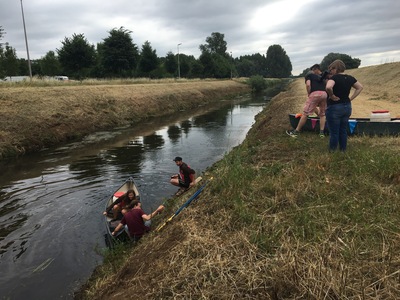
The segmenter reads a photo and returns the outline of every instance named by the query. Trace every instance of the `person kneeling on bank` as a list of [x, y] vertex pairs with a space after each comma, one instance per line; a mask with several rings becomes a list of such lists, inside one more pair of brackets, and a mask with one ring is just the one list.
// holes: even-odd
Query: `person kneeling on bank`
[[172, 185], [180, 187], [180, 189], [185, 190], [194, 185], [195, 183], [195, 170], [191, 169], [189, 165], [184, 162], [183, 162], [181, 157], [175, 157], [173, 161], [174, 161], [179, 168], [179, 173], [171, 176], [170, 182]]

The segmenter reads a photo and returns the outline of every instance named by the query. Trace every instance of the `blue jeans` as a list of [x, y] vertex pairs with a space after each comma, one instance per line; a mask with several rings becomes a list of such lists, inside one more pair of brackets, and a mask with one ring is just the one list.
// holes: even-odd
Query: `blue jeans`
[[345, 151], [347, 147], [347, 130], [349, 118], [352, 112], [351, 103], [342, 103], [328, 106], [326, 113], [326, 119], [329, 131], [330, 138], [329, 143], [329, 148], [331, 151], [335, 151], [339, 144], [339, 148], [341, 151]]

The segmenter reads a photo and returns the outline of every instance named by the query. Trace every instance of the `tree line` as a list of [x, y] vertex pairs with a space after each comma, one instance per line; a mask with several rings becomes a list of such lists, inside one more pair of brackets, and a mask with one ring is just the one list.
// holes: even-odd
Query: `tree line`
[[[359, 67], [361, 63], [361, 60], [357, 58], [353, 58], [350, 56], [346, 54], [339, 53], [335, 53], [331, 52], [325, 56], [319, 64], [320, 64], [321, 70], [328, 70], [328, 66], [334, 61], [338, 59], [342, 60], [345, 64], [346, 65], [346, 69], [354, 69]], [[308, 68], [304, 70], [303, 71], [299, 76], [305, 76], [311, 70]]]
[[[199, 58], [181, 53], [175, 54], [170, 51], [163, 57], [159, 57], [149, 41], [145, 41], [141, 48], [133, 41], [130, 30], [121, 27], [110, 30], [107, 37], [95, 46], [89, 43], [84, 34], [74, 34], [70, 37], [66, 37], [61, 42], [61, 46], [55, 51], [48, 51], [42, 58], [31, 61], [32, 74], [38, 76], [49, 76], [64, 75], [79, 80], [86, 78], [132, 78], [136, 77], [163, 78], [183, 77], [188, 78], [223, 78], [259, 76], [271, 78], [284, 78], [292, 76], [292, 65], [289, 57], [284, 49], [279, 45], [270, 45], [265, 55], [259, 53], [232, 58], [232, 53], [227, 53], [228, 45], [223, 34], [215, 31], [205, 39], [206, 43], [198, 46], [201, 52]], [[17, 57], [15, 49], [7, 43], [1, 43], [5, 33], [4, 29], [0, 26], [0, 79], [6, 76], [20, 76], [29, 74], [27, 59]], [[325, 56], [321, 64], [323, 70], [334, 60], [338, 58], [342, 59], [348, 68], [357, 68], [362, 62], [358, 59], [354, 59], [345, 54], [331, 53]], [[305, 75], [310, 69], [305, 69], [301, 75]]]
[[[228, 47], [224, 34], [218, 32], [214, 32], [206, 38], [206, 43], [199, 46], [201, 53], [199, 58], [181, 53], [177, 54], [170, 51], [163, 57], [159, 57], [149, 41], [144, 42], [140, 49], [133, 41], [130, 30], [121, 27], [110, 30], [107, 37], [95, 46], [89, 43], [84, 34], [74, 34], [61, 40], [61, 46], [55, 51], [48, 51], [42, 58], [31, 61], [32, 75], [43, 76], [65, 75], [78, 80], [86, 78], [127, 78], [138, 77], [161, 78], [171, 78], [179, 76], [189, 78], [216, 78], [247, 77], [258, 75], [265, 77], [291, 77], [292, 65], [289, 57], [280, 45], [271, 45], [265, 55], [260, 54], [246, 55], [235, 58], [227, 51]], [[7, 43], [0, 44], [0, 77], [24, 75], [28, 74], [28, 62], [24, 59], [19, 59], [14, 48]], [[0, 25], [0, 42], [5, 34]]]

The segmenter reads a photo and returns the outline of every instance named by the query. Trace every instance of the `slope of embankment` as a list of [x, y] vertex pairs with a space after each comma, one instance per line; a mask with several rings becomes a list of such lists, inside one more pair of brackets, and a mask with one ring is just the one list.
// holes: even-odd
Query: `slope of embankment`
[[[276, 96], [257, 118], [245, 141], [207, 171], [203, 178], [213, 178], [196, 201], [159, 232], [148, 235], [133, 249], [120, 250], [119, 257], [126, 255], [124, 266], [117, 266], [108, 259], [76, 297], [92, 299], [129, 299], [133, 294], [152, 299], [400, 299], [399, 271], [400, 267], [400, 162], [398, 155], [400, 148], [400, 137], [350, 137], [347, 153], [328, 153], [326, 140], [313, 133], [302, 133], [298, 139], [289, 138], [283, 131], [289, 127], [287, 114], [300, 111], [305, 99], [304, 79], [298, 79], [291, 83], [288, 90]], [[398, 114], [399, 93], [396, 88], [399, 76], [392, 70], [400, 70], [400, 65], [395, 63], [349, 71], [365, 86], [362, 96], [354, 101], [363, 106], [390, 110]], [[165, 221], [175, 210], [177, 204], [171, 203], [162, 217]]]
[[249, 92], [249, 86], [233, 80], [217, 81], [197, 80], [199, 81], [186, 81], [117, 85], [113, 84], [103, 85], [92, 85], [68, 83], [55, 86], [4, 85], [0, 85], [0, 160], [6, 157], [12, 157], [81, 137], [87, 134], [100, 130], [137, 123], [146, 118], [167, 115], [177, 111], [189, 109], [230, 97]]

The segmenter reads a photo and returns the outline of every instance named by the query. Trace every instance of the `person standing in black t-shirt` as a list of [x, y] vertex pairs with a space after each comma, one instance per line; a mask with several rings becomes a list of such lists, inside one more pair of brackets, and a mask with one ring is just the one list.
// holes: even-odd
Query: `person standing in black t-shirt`
[[[347, 132], [348, 122], [352, 112], [351, 101], [355, 99], [362, 91], [363, 87], [353, 76], [344, 73], [346, 67], [342, 60], [336, 60], [330, 64], [328, 68], [332, 76], [328, 81], [326, 85], [326, 90], [328, 94], [327, 121], [330, 137], [329, 146], [330, 151], [335, 151], [339, 144], [339, 149], [344, 152], [347, 147]], [[350, 97], [349, 95], [352, 88], [356, 89]]]

